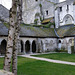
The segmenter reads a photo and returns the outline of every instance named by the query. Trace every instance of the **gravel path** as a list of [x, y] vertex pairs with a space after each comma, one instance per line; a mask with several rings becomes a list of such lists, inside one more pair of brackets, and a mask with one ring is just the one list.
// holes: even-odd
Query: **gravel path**
[[50, 62], [63, 64], [74, 65], [75, 65], [75, 63], [74, 62], [70, 62], [58, 60], [49, 59], [45, 58], [35, 57], [28, 55], [21, 55], [19, 56], [30, 58], [38, 60], [41, 60]]

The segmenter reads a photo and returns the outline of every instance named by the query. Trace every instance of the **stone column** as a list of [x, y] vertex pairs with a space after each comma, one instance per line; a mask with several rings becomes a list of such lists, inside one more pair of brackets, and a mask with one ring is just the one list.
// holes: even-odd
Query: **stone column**
[[26, 54], [25, 46], [25, 42], [23, 45], [23, 53]]
[[36, 41], [36, 53], [38, 53], [38, 41]]
[[45, 52], [45, 42], [43, 45], [43, 52]]
[[21, 52], [21, 44], [19, 39], [18, 44], [18, 54], [22, 53]]
[[30, 43], [30, 52], [32, 55], [32, 43]]

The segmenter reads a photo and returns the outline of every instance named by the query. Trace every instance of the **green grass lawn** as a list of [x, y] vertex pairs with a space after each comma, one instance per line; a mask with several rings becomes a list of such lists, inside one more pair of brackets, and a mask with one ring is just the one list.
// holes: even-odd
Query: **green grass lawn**
[[[18, 75], [75, 75], [75, 66], [67, 65], [62, 64], [52, 63], [44, 61], [35, 60], [35, 59], [24, 58], [22, 57], [18, 57]], [[3, 65], [3, 58], [0, 58], [0, 69], [2, 69]]]
[[33, 55], [33, 56], [46, 58], [58, 60], [66, 61], [75, 62], [75, 54], [62, 53], [52, 53], [50, 54], [45, 54], [37, 55]]

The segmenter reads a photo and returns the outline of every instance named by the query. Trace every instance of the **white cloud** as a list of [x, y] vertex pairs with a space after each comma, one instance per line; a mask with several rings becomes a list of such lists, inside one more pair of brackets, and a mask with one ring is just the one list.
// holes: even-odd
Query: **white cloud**
[[0, 0], [0, 4], [1, 4], [7, 8], [10, 9], [11, 8], [11, 4], [12, 0], [6, 0], [8, 1], [4, 0]]

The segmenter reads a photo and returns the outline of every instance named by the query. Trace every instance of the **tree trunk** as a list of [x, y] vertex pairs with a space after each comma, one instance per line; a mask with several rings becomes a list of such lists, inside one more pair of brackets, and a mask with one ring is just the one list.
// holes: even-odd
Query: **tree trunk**
[[18, 4], [17, 17], [17, 22], [15, 31], [14, 42], [13, 52], [12, 63], [12, 73], [13, 71], [14, 75], [17, 75], [17, 55], [19, 48], [20, 38], [19, 40], [20, 30], [20, 26], [22, 18], [22, 16], [21, 11], [22, 13], [21, 2], [23, 0], [18, 0]]
[[7, 46], [6, 51], [5, 59], [4, 66], [4, 70], [9, 71], [10, 71], [11, 60], [13, 48], [13, 44], [14, 36], [16, 21], [17, 21], [16, 18], [17, 20], [16, 16], [17, 4], [17, 0], [12, 0], [12, 9], [10, 11], [10, 18], [9, 16], [10, 26], [8, 36]]

